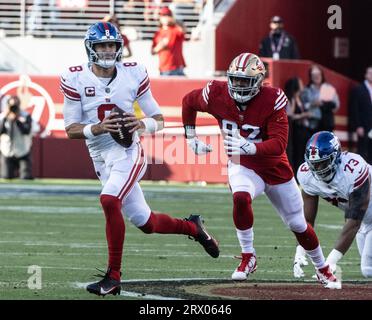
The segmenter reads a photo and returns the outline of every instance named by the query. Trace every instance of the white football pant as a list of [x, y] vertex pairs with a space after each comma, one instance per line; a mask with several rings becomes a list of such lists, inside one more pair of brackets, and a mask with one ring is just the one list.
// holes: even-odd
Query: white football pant
[[94, 167], [97, 175], [100, 180], [103, 187], [101, 194], [111, 195], [122, 199], [123, 206], [122, 212], [137, 228], [145, 225], [149, 218], [151, 211], [144, 197], [141, 187], [138, 183], [146, 172], [147, 164], [147, 160], [140, 143], [134, 143], [130, 148], [125, 149], [118, 144], [109, 149], [102, 152], [101, 157], [93, 160]]

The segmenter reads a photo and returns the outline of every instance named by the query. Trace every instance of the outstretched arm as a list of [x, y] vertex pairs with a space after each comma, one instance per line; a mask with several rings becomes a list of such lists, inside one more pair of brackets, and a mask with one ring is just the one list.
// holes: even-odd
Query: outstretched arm
[[312, 227], [314, 227], [315, 221], [317, 215], [319, 198], [318, 196], [314, 196], [310, 195], [303, 191], [302, 190], [302, 195], [304, 202], [304, 213], [306, 221], [312, 225]]
[[349, 201], [349, 208], [345, 210], [345, 215], [346, 221], [342, 231], [335, 245], [335, 249], [339, 251], [344, 255], [351, 245], [360, 226], [362, 220], [367, 210], [369, 204], [370, 196], [370, 179], [367, 179], [361, 186], [350, 194]]
[[349, 249], [360, 227], [361, 222], [367, 210], [369, 204], [370, 194], [370, 178], [368, 178], [361, 186], [350, 194], [349, 201], [349, 208], [345, 210], [345, 217], [346, 221], [344, 226], [337, 240], [334, 248], [328, 256], [327, 261], [331, 266], [335, 266], [338, 262]]

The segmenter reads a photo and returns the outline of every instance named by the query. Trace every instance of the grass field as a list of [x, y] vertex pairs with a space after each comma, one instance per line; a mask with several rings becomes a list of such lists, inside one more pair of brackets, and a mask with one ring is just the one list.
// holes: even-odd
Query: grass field
[[[98, 195], [101, 188], [96, 181], [36, 181], [29, 183], [0, 183], [0, 299], [100, 299], [87, 293], [82, 287], [83, 283], [95, 281], [96, 267], [105, 269], [107, 258], [106, 238], [104, 232], [104, 217], [100, 207]], [[178, 218], [188, 217], [190, 213], [199, 213], [203, 215], [207, 228], [220, 242], [221, 256], [217, 259], [210, 258], [199, 244], [181, 235], [145, 235], [127, 221], [123, 263], [123, 280], [141, 279], [206, 278], [229, 279], [238, 262], [232, 256], [241, 254], [232, 220], [232, 201], [227, 186], [193, 186], [174, 184], [142, 183], [142, 184], [146, 199], [153, 210], [166, 212]], [[292, 264], [295, 248], [295, 237], [284, 225], [264, 195], [254, 201], [255, 224], [255, 246], [258, 257], [258, 268], [251, 278], [255, 280], [292, 280]], [[322, 201], [316, 227], [325, 255], [329, 253], [343, 224], [343, 218], [340, 211]], [[343, 272], [343, 280], [364, 280], [360, 272], [360, 260], [355, 243], [340, 264]], [[27, 285], [30, 276], [27, 272], [30, 265], [40, 266], [42, 271], [42, 290], [29, 289]], [[306, 279], [310, 280], [314, 272], [312, 267], [308, 265]], [[116, 297], [109, 296], [105, 299], [129, 299], [123, 296]]]

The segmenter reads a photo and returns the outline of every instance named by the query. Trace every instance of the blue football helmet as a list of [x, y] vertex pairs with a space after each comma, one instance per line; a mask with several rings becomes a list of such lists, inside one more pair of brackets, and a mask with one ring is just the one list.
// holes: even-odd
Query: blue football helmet
[[333, 133], [326, 131], [322, 131], [316, 133], [308, 140], [305, 151], [305, 159], [310, 169], [313, 174], [318, 180], [326, 182], [330, 182], [333, 178], [336, 172], [338, 166], [341, 160], [340, 158], [341, 152], [341, 145], [339, 139]]
[[[97, 65], [104, 68], [110, 68], [114, 65], [116, 61], [120, 61], [121, 59], [123, 47], [123, 40], [121, 35], [119, 31], [113, 24], [106, 22], [99, 22], [90, 26], [86, 34], [84, 42], [89, 61], [89, 62]], [[109, 42], [114, 42], [116, 45], [116, 51], [114, 55], [108, 52], [96, 52], [94, 45], [98, 43], [106, 43]]]

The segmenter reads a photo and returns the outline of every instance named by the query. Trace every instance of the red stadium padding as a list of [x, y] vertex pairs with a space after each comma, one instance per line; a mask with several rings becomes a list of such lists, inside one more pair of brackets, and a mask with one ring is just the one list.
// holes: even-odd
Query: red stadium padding
[[[212, 144], [214, 151], [206, 156], [197, 157], [187, 148], [183, 135], [181, 115], [181, 105], [183, 96], [191, 90], [203, 87], [210, 79], [164, 78], [160, 79], [151, 79], [151, 86], [153, 94], [159, 103], [165, 117], [165, 130], [155, 136], [145, 137], [142, 141], [150, 162], [144, 180], [167, 180], [187, 182], [192, 181], [204, 181], [212, 183], [227, 182], [226, 169], [227, 159], [223, 149], [223, 145], [219, 137], [219, 130], [215, 119], [206, 114], [199, 113], [197, 123], [197, 131], [199, 138]], [[33, 172], [35, 177], [46, 178], [96, 178], [95, 173], [84, 142], [80, 140], [68, 140], [64, 131], [62, 111], [63, 96], [59, 91], [59, 76], [38, 76], [0, 75], [0, 92], [2, 96], [13, 94], [19, 94], [27, 111], [32, 112], [34, 118], [39, 120], [42, 130], [41, 135], [34, 137], [33, 154]], [[325, 68], [325, 75], [328, 81], [336, 87], [341, 101], [341, 107], [336, 117], [336, 132], [343, 143], [347, 142], [347, 102], [350, 89], [353, 85], [353, 81], [337, 73]], [[269, 70], [269, 77], [266, 81], [276, 86], [283, 87], [286, 80], [298, 74], [306, 82], [308, 69], [312, 61], [272, 61], [268, 58]]]

